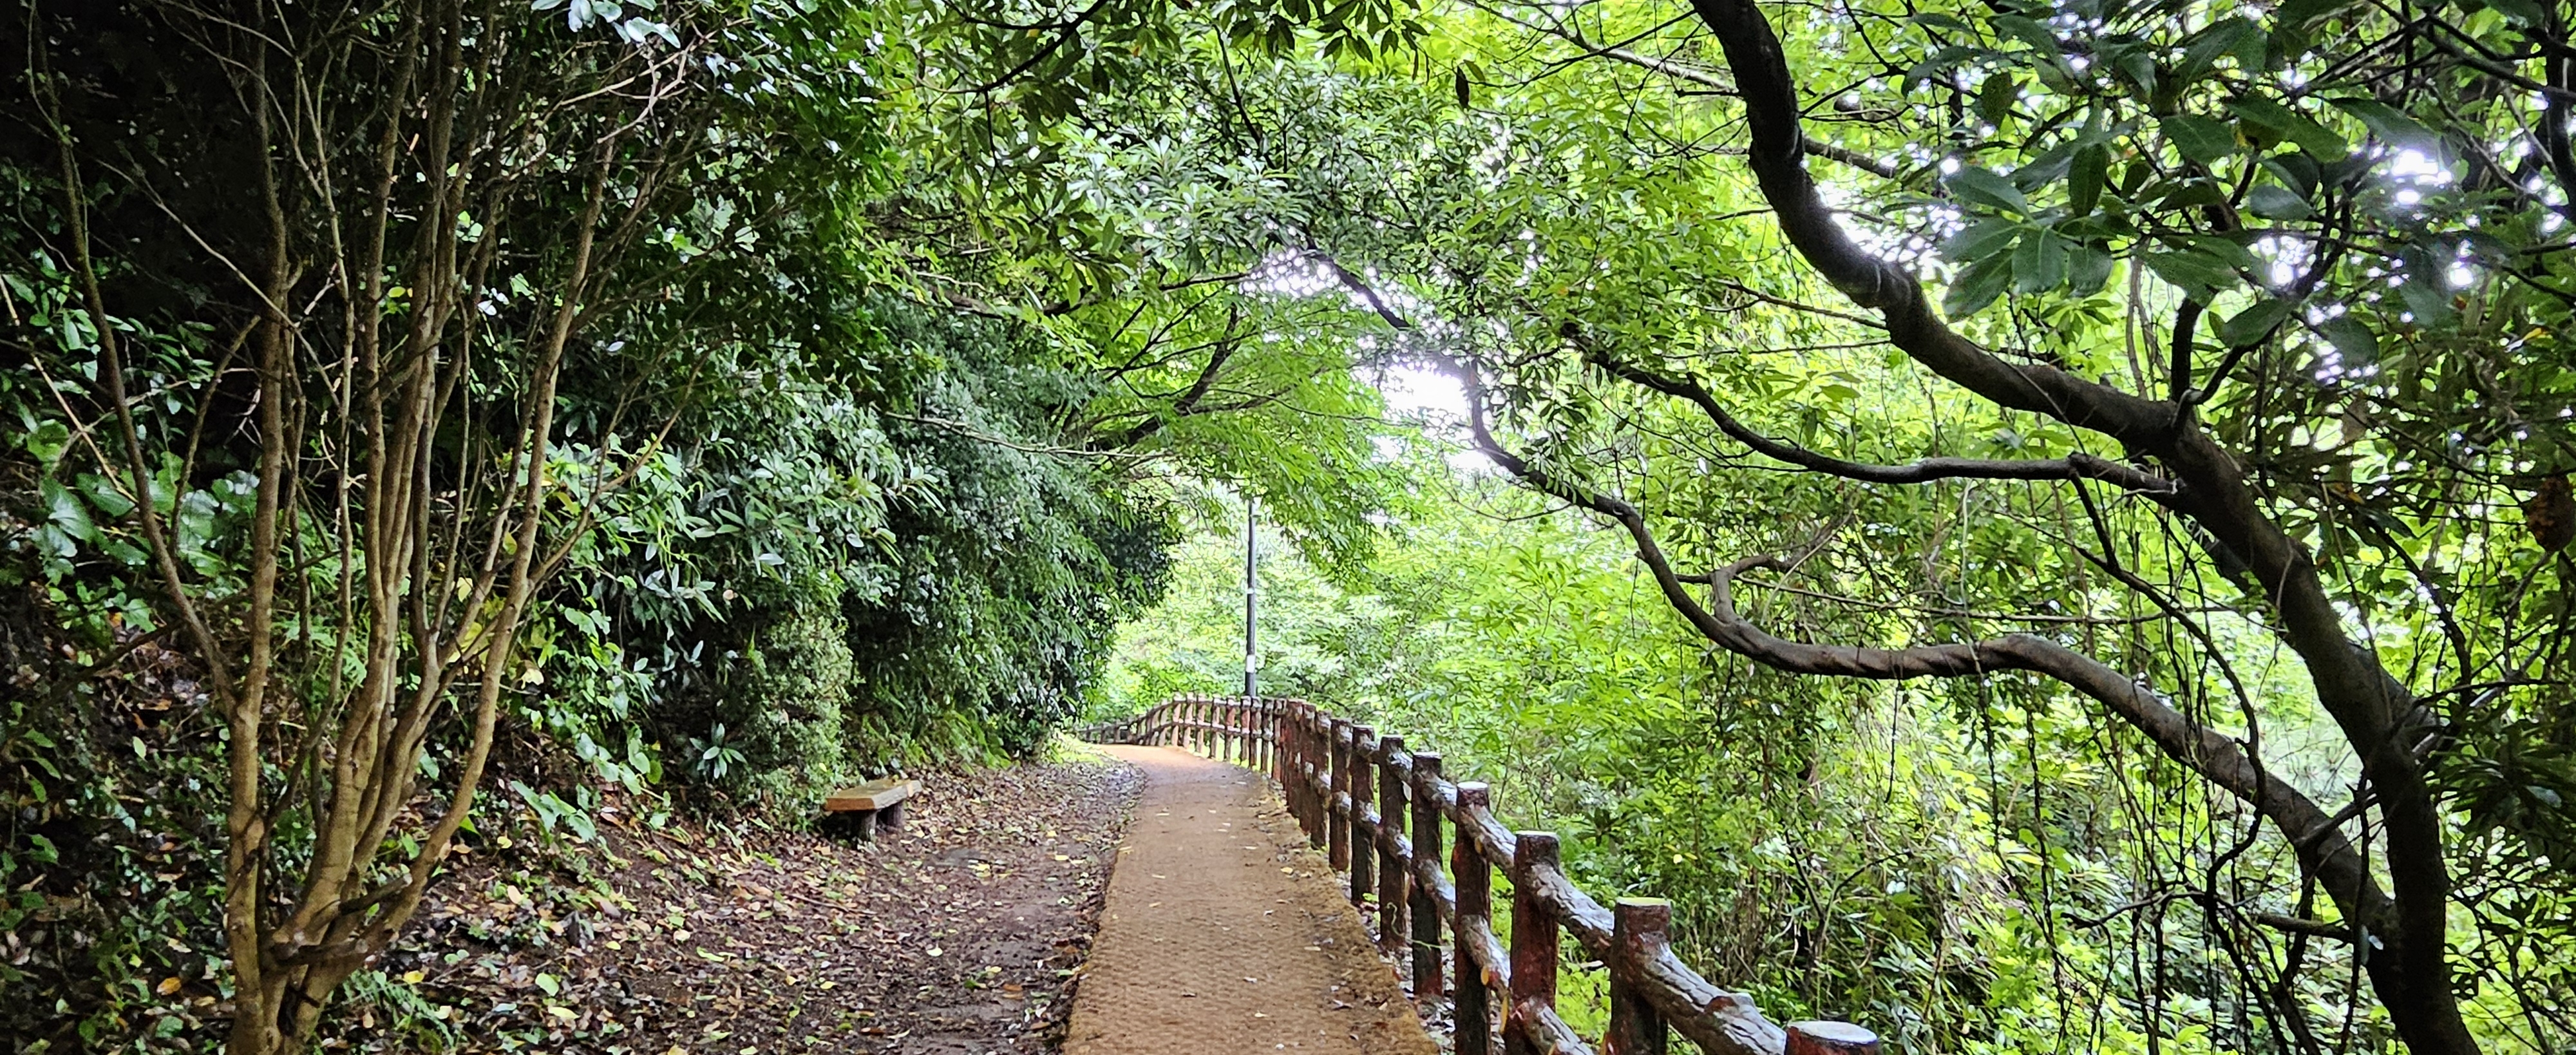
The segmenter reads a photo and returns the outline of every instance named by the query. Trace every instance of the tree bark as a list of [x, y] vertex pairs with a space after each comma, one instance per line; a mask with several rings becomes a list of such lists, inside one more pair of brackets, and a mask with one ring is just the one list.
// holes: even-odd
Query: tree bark
[[2477, 1052], [2451, 990], [2446, 938], [2450, 880], [2445, 857], [2447, 828], [2414, 748], [2432, 727], [2412, 693], [2387, 673], [2374, 652], [2350, 639], [2309, 554], [2264, 513], [2238, 462], [2202, 429], [2183, 402], [2146, 399], [2042, 364], [2014, 365], [1995, 357], [1949, 328], [1937, 315], [1915, 276], [1863, 249], [1844, 234], [1803, 165], [1806, 147], [1796, 82], [1778, 38], [1754, 0], [1693, 0], [1694, 10], [1718, 40], [1744, 106], [1750, 137], [1748, 161], [1781, 229], [1803, 258], [1854, 302], [1881, 313], [1891, 343], [1924, 367], [2002, 407], [2031, 412], [2112, 438], [2134, 458], [2153, 459], [2180, 488], [2162, 502], [2204, 529], [2212, 542], [2246, 561], [2278, 618], [2283, 639], [2307, 664], [2318, 698], [2361, 760], [2363, 777], [2381, 807], [2391, 896], [2388, 906], [2348, 905], [2369, 947], [2365, 968], [2399, 1035], [2414, 1052], [2447, 1055]]

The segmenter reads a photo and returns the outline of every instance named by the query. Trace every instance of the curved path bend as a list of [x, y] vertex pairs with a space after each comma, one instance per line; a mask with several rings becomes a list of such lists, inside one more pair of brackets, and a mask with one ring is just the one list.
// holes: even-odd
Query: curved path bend
[[1294, 1052], [1346, 1055], [1435, 1055], [1436, 1051], [1327, 866], [1256, 773], [1170, 748], [1112, 747], [1102, 749], [1141, 768], [1147, 778], [1111, 875], [1101, 927], [1077, 992], [1065, 1050], [1068, 1055], [1223, 1055]]

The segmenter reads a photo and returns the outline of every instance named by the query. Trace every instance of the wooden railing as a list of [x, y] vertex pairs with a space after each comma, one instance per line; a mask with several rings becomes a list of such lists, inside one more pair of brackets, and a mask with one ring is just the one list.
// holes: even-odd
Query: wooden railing
[[[1084, 727], [1078, 735], [1095, 742], [1175, 745], [1270, 773], [1311, 842], [1347, 880], [1350, 900], [1373, 925], [1382, 952], [1409, 959], [1414, 999], [1427, 1005], [1449, 995], [1460, 1055], [1491, 1055], [1498, 1038], [1504, 1055], [1588, 1055], [1595, 1050], [1556, 1012], [1557, 976], [1564, 932], [1609, 970], [1609, 1020], [1600, 1050], [1611, 1055], [1663, 1055], [1673, 1032], [1715, 1055], [1877, 1055], [1880, 1043], [1871, 1031], [1847, 1023], [1814, 1021], [1774, 1025], [1746, 995], [1718, 988], [1680, 961], [1669, 948], [1670, 905], [1659, 898], [1620, 898], [1608, 911], [1572, 883], [1560, 866], [1558, 838], [1548, 831], [1511, 831], [1493, 816], [1487, 784], [1445, 780], [1439, 754], [1407, 751], [1403, 740], [1339, 718], [1301, 700], [1184, 696], [1122, 721]], [[1499, 871], [1510, 882], [1508, 948], [1493, 929], [1492, 878]]]
[[1277, 728], [1283, 713], [1290, 707], [1305, 706], [1301, 700], [1183, 695], [1124, 719], [1084, 725], [1076, 729], [1075, 736], [1090, 743], [1171, 746], [1186, 748], [1208, 756], [1266, 772], [1273, 770]]

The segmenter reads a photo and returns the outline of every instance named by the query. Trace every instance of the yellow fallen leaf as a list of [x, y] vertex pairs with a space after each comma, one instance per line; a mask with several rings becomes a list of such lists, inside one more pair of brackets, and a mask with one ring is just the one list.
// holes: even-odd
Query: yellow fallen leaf
[[176, 993], [182, 986], [181, 980], [176, 977], [167, 977], [158, 984], [156, 991], [159, 995], [166, 996]]
[[404, 973], [400, 978], [407, 984], [418, 985], [426, 978], [422, 971], [416, 969]]

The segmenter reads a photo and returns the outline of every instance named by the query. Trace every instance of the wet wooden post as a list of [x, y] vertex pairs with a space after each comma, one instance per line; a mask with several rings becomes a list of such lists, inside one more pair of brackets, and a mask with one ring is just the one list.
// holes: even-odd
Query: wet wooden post
[[1785, 1028], [1787, 1036], [1785, 1055], [1879, 1055], [1880, 1040], [1869, 1030], [1853, 1024], [1831, 1021], [1802, 1021], [1788, 1024]]
[[1485, 973], [1463, 937], [1473, 919], [1491, 928], [1491, 871], [1470, 831], [1467, 820], [1471, 810], [1488, 806], [1488, 786], [1477, 781], [1457, 784], [1458, 828], [1452, 851], [1451, 869], [1456, 892], [1457, 924], [1453, 929], [1454, 999], [1454, 1049], [1457, 1055], [1487, 1055], [1491, 1050], [1491, 1008]]
[[1302, 711], [1296, 704], [1283, 704], [1278, 720], [1282, 739], [1279, 766], [1282, 790], [1291, 811], [1301, 828], [1312, 832], [1306, 805], [1304, 770], [1308, 758]]
[[1646, 967], [1662, 957], [1669, 944], [1670, 901], [1654, 898], [1621, 898], [1615, 901], [1609, 997], [1610, 1020], [1605, 1038], [1604, 1055], [1667, 1055], [1669, 1031], [1663, 1017], [1646, 1001], [1640, 986]]
[[[1517, 832], [1511, 874], [1513, 886], [1511, 915], [1509, 1001], [1507, 1021], [1525, 1021], [1527, 1012], [1539, 1009], [1553, 1010], [1557, 995], [1557, 970], [1560, 953], [1560, 924], [1539, 898], [1535, 878], [1539, 868], [1555, 869], [1559, 862], [1559, 843], [1554, 833], [1534, 831]], [[1530, 1039], [1530, 1028], [1506, 1026], [1504, 1039], [1506, 1055], [1535, 1055], [1540, 1049]]]
[[1295, 704], [1285, 705], [1280, 721], [1284, 748], [1281, 760], [1283, 779], [1295, 815], [1301, 827], [1311, 831], [1305, 805], [1304, 766], [1308, 764], [1309, 752], [1307, 745], [1302, 708]]
[[[1441, 920], [1433, 891], [1408, 875], [1411, 890], [1410, 907], [1413, 993], [1417, 1001], [1439, 998], [1444, 991], [1440, 950]], [[1416, 861], [1430, 863], [1436, 868], [1443, 855], [1441, 819], [1436, 789], [1441, 774], [1442, 758], [1438, 753], [1413, 753], [1411, 768], [1411, 803], [1412, 837]]]
[[1262, 722], [1270, 737], [1265, 762], [1285, 801], [1294, 806], [1293, 792], [1287, 776], [1288, 730], [1281, 707], [1276, 701], [1262, 700], [1258, 704], [1261, 709]]
[[1308, 705], [1303, 710], [1302, 734], [1305, 740], [1309, 768], [1303, 779], [1307, 800], [1306, 828], [1312, 848], [1323, 850], [1329, 847], [1329, 797], [1325, 785], [1330, 777], [1332, 752], [1329, 737], [1329, 726], [1320, 711]]
[[1363, 909], [1360, 918], [1362, 929], [1366, 929], [1366, 901], [1376, 884], [1377, 825], [1369, 819], [1374, 800], [1379, 742], [1373, 728], [1355, 724], [1351, 729], [1349, 839], [1351, 851], [1348, 863], [1348, 897], [1352, 904]]
[[1406, 773], [1409, 768], [1402, 737], [1389, 734], [1380, 738], [1378, 761], [1379, 785], [1377, 798], [1381, 821], [1381, 851], [1377, 878], [1378, 916], [1378, 939], [1381, 950], [1391, 954], [1403, 949], [1406, 938], [1408, 856], [1399, 855], [1396, 848], [1406, 835]]
[[1330, 787], [1325, 791], [1328, 861], [1335, 871], [1347, 870], [1351, 860], [1350, 831], [1350, 800], [1348, 796], [1351, 769], [1350, 750], [1352, 724], [1345, 719], [1336, 717], [1331, 720], [1328, 736], [1331, 759]]

